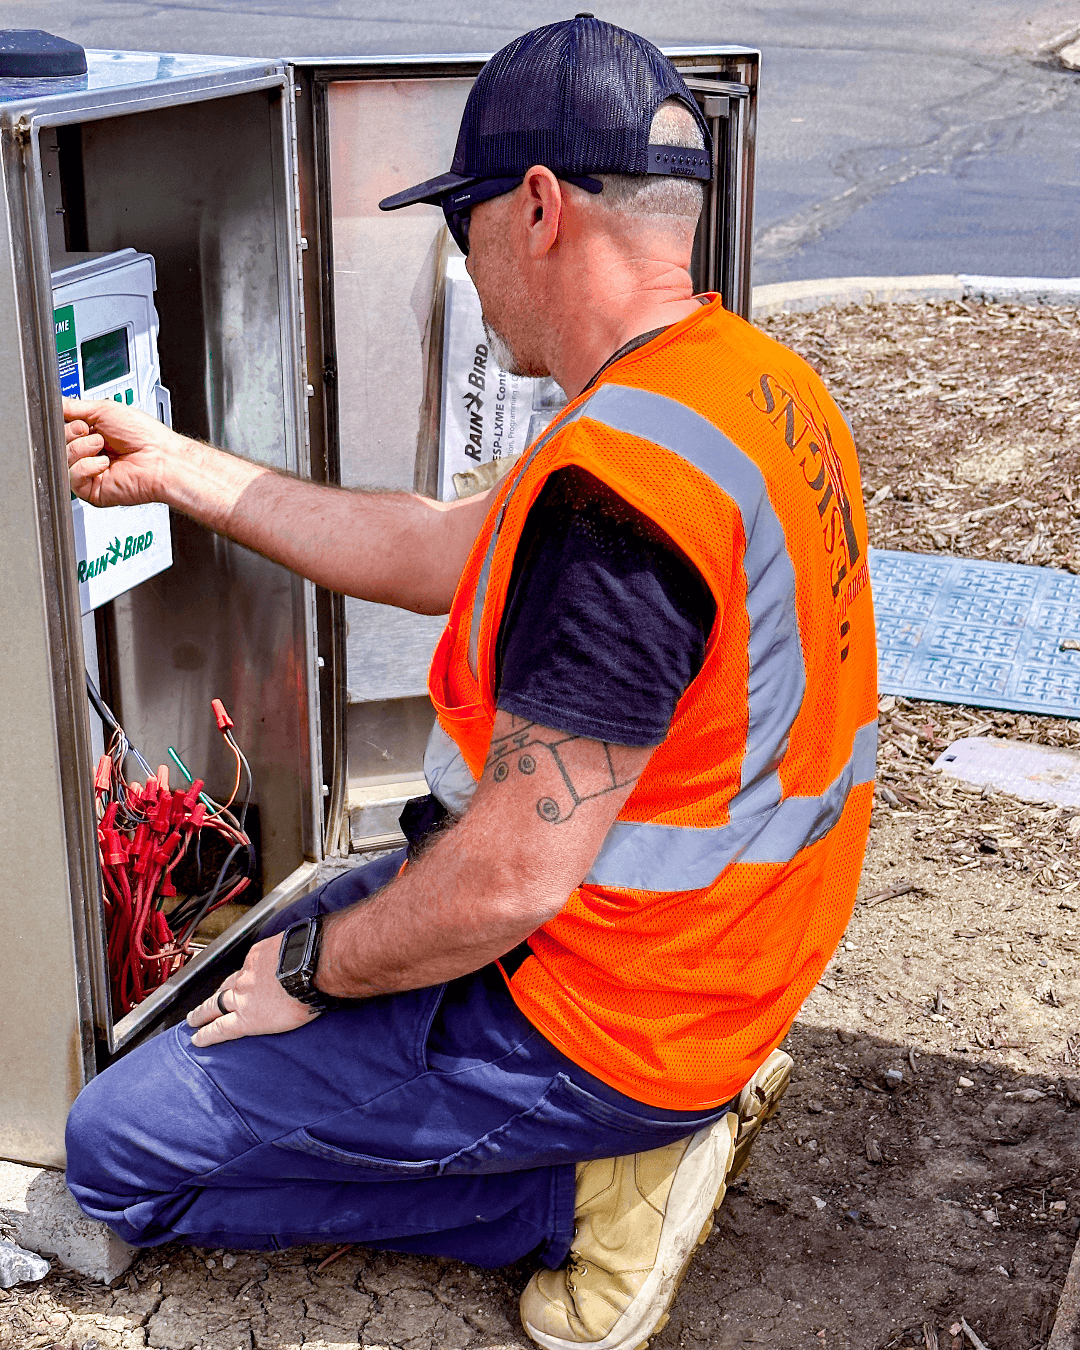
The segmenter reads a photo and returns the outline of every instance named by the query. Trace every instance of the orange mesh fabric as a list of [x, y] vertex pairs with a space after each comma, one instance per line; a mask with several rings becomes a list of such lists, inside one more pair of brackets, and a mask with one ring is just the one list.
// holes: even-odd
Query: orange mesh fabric
[[[748, 577], [760, 563], [758, 516], [771, 511], [780, 527], [772, 532], [794, 575], [794, 641], [784, 660], [802, 661], [804, 685], [771, 764], [784, 800], [826, 795], [852, 758], [855, 732], [876, 720], [876, 656], [857, 456], [847, 426], [820, 381], [804, 362], [714, 302], [607, 369], [595, 389], [616, 386], [662, 396], [698, 415], [759, 471], [768, 499], [746, 520], [734, 485], [697, 467], [676, 450], [602, 421], [599, 396], [589, 417], [591, 390], [569, 406], [554, 434], [503, 483], [466, 567], [431, 673], [430, 688], [440, 721], [478, 777], [488, 749], [495, 711], [494, 650], [515, 551], [529, 509], [550, 473], [569, 464], [582, 466], [659, 524], [697, 565], [717, 600], [717, 617], [701, 671], [678, 705], [668, 736], [654, 752], [618, 821], [713, 830], [729, 824], [752, 750], [753, 718], [770, 692], [753, 683], [753, 627], [768, 615], [754, 610]], [[848, 789], [830, 829], [782, 862], [733, 861], [706, 885], [680, 890], [644, 890], [585, 882], [562, 911], [529, 940], [536, 958], [521, 965], [510, 984], [517, 1005], [544, 1034], [590, 1072], [641, 1102], [688, 1111], [721, 1103], [737, 1092], [782, 1037], [827, 963], [850, 918], [868, 830], [872, 786], [865, 782]], [[475, 631], [477, 675], [469, 667], [469, 641]]]

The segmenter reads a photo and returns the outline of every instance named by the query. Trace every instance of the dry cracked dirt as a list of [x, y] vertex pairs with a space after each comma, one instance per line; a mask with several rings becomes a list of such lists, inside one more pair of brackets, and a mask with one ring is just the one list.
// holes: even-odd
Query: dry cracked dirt
[[[929, 767], [948, 741], [975, 732], [1068, 746], [1079, 743], [1078, 723], [883, 698], [878, 794], [858, 904], [844, 942], [787, 1038], [797, 1072], [782, 1112], [760, 1139], [751, 1168], [729, 1195], [652, 1350], [728, 1350], [736, 1347], [961, 1350], [963, 1319], [990, 1350], [1044, 1348], [1080, 1222], [1079, 812], [1039, 806], [953, 784]], [[1076, 311], [947, 303], [781, 315], [765, 325], [820, 369], [852, 420], [862, 455], [872, 543], [1080, 569], [1080, 407], [1074, 373], [1080, 325]], [[109, 1287], [56, 1270], [40, 1285], [0, 1293], [1, 1350], [239, 1350], [360, 1346], [402, 1350], [507, 1350], [528, 1345], [516, 1318], [516, 1298], [530, 1270], [478, 1271], [457, 1263], [315, 1247], [266, 1256], [168, 1247], [143, 1256]]]

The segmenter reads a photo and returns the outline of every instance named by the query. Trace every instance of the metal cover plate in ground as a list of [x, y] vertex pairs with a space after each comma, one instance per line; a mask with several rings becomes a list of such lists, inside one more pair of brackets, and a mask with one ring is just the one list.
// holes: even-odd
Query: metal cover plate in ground
[[1080, 806], [1080, 755], [1072, 751], [1006, 739], [971, 737], [955, 741], [938, 757], [933, 767], [957, 779], [978, 786], [988, 785], [1023, 799], [1067, 806]]
[[1054, 569], [971, 560], [947, 556], [871, 549], [869, 555], [879, 651], [879, 685], [882, 693], [1057, 716], [1080, 717], [1080, 650], [1061, 650], [1062, 642], [1080, 642], [1080, 576]]

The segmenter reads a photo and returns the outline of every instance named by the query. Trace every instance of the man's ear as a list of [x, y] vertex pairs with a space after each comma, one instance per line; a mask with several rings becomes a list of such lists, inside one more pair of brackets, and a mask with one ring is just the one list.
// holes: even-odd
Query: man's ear
[[562, 222], [563, 202], [562, 186], [551, 170], [544, 166], [536, 165], [529, 169], [524, 178], [521, 206], [523, 211], [527, 248], [533, 258], [537, 259], [548, 253], [555, 243]]

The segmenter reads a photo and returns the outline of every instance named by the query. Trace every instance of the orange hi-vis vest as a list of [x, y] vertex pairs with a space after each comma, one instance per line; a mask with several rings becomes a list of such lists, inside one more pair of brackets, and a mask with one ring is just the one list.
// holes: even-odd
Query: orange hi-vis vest
[[500, 487], [468, 560], [431, 667], [429, 687], [437, 715], [424, 766], [430, 789], [453, 813], [464, 811], [487, 757], [496, 710], [495, 651], [516, 548], [530, 508], [550, 473], [571, 464], [587, 470], [660, 526], [700, 570], [718, 606], [702, 667], [678, 704], [667, 736], [653, 753], [587, 874], [561, 912], [528, 939], [533, 955], [508, 976], [512, 997], [525, 1016], [578, 1065], [639, 1102], [689, 1112], [730, 1100], [783, 1037], [838, 944], [852, 912], [869, 826], [877, 731], [875, 634], [867, 565], [867, 539], [856, 452], [848, 428], [821, 381], [801, 359], [725, 309], [717, 299], [608, 367], [532, 446]]

